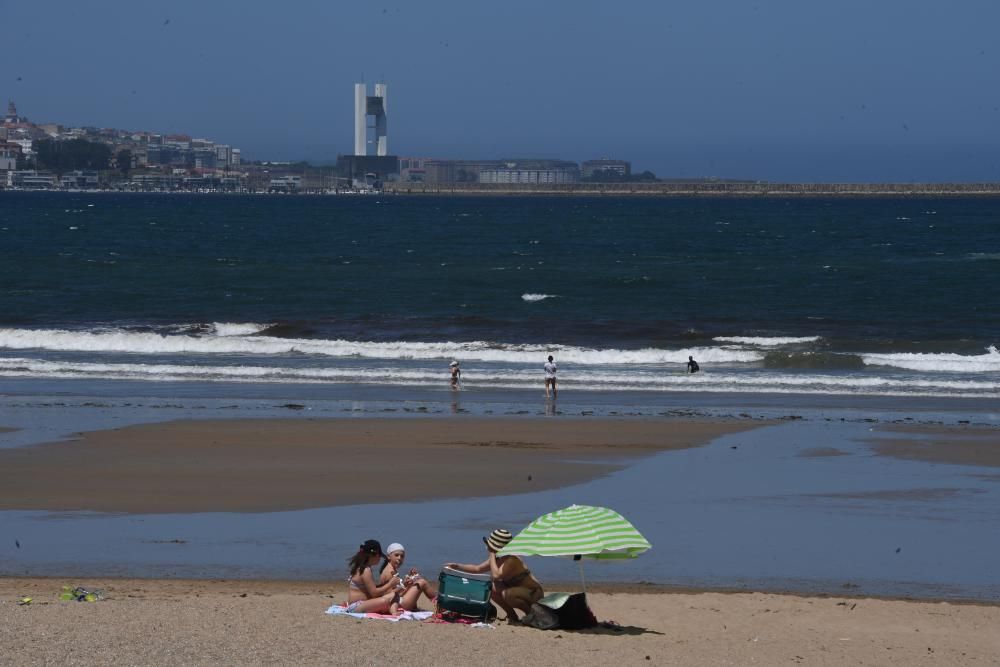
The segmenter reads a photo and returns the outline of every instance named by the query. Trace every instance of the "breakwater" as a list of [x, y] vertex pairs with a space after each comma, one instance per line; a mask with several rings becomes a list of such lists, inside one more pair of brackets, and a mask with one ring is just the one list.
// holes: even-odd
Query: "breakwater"
[[757, 182], [686, 182], [618, 183], [521, 184], [428, 183], [387, 182], [384, 191], [398, 194], [459, 195], [538, 195], [609, 196], [635, 195], [640, 196], [914, 196], [968, 196], [972, 195], [995, 196], [1000, 195], [1000, 183], [779, 183]]

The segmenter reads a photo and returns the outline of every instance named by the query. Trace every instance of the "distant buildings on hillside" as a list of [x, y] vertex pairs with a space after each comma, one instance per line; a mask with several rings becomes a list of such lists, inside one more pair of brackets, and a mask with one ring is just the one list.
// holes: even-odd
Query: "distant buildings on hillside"
[[[150, 132], [88, 127], [65, 127], [56, 123], [35, 124], [19, 114], [14, 102], [10, 100], [0, 131], [0, 186], [32, 188], [66, 187], [84, 189], [106, 187], [113, 183], [120, 188], [165, 182], [173, 184], [178, 177], [201, 179], [207, 182], [222, 182], [242, 165], [241, 149], [207, 139], [180, 135], [167, 135]], [[78, 142], [65, 146], [102, 144], [110, 151], [111, 159], [96, 169], [77, 169], [75, 165], [69, 169], [52, 167], [39, 158], [39, 150], [47, 146], [57, 151], [63, 142]]]
[[[297, 193], [379, 188], [386, 181], [438, 184], [508, 184], [515, 185], [572, 184], [582, 180], [599, 180], [603, 174], [615, 180], [627, 179], [631, 173], [630, 162], [603, 158], [582, 163], [553, 159], [456, 160], [422, 157], [399, 157], [387, 154], [386, 85], [375, 86], [375, 96], [368, 96], [363, 84], [356, 85], [355, 154], [339, 156], [336, 166], [316, 167], [303, 163], [271, 162], [245, 162], [238, 147], [186, 135], [87, 127], [68, 127], [55, 123], [35, 124], [19, 114], [13, 101], [9, 102], [0, 130], [0, 188], [49, 189], [108, 189], [146, 191], [176, 190]], [[376, 148], [374, 156], [366, 153], [369, 142]], [[368, 128], [367, 117], [375, 116], [375, 125]], [[103, 155], [98, 166], [90, 156]], [[367, 135], [369, 129], [376, 130], [370, 141]], [[73, 157], [62, 159], [69, 152]]]

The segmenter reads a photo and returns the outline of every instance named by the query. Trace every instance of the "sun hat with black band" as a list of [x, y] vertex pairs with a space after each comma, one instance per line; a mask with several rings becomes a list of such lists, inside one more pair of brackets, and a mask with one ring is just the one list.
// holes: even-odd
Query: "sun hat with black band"
[[511, 533], [505, 529], [494, 529], [488, 537], [483, 537], [483, 540], [492, 551], [499, 551], [513, 539]]
[[381, 556], [384, 556], [380, 543], [376, 540], [370, 539], [364, 542], [359, 548], [360, 551]]

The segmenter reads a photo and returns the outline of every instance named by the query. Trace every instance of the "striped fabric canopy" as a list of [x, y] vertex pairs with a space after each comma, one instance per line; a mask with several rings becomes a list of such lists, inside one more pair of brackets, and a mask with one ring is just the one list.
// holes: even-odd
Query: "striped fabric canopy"
[[650, 543], [621, 515], [607, 508], [577, 505], [544, 515], [531, 523], [500, 551], [499, 555], [578, 556], [596, 559], [623, 559], [634, 558], [651, 548]]

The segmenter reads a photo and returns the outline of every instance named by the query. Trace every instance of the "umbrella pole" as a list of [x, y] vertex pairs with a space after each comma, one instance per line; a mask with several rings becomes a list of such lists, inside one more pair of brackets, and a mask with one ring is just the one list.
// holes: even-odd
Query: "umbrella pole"
[[582, 559], [578, 557], [577, 560], [580, 572], [581, 582], [582, 589], [583, 593], [586, 593], [586, 586], [582, 561]]

